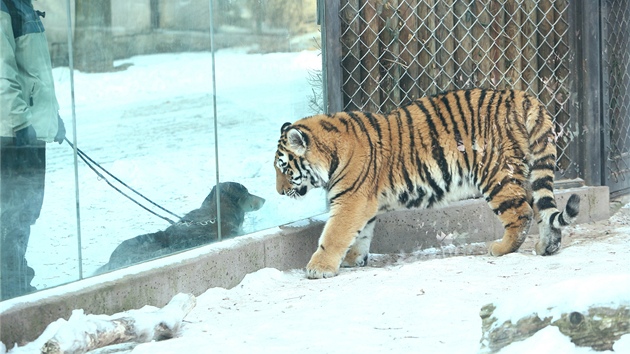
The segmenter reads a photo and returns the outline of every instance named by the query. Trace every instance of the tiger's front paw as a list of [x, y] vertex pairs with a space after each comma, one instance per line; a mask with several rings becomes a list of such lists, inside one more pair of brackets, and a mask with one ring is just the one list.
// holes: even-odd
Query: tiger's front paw
[[502, 241], [494, 241], [487, 243], [490, 255], [495, 256], [502, 256], [509, 253], [513, 252], [513, 251], [510, 245]]
[[337, 275], [339, 271], [339, 263], [337, 260], [336, 264], [331, 262], [324, 256], [316, 252], [312, 257], [306, 267], [306, 274], [307, 278], [312, 279], [316, 279], [329, 278], [333, 277]]

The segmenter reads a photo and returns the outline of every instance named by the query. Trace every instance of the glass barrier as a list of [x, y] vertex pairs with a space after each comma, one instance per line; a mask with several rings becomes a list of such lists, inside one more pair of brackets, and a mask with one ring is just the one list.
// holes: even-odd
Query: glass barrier
[[[246, 213], [243, 233], [258, 230], [313, 216], [325, 210], [323, 190], [316, 190], [306, 196], [305, 200], [296, 201], [278, 194], [275, 189], [274, 157], [282, 123], [323, 112], [320, 42], [319, 27], [316, 23], [316, 1], [248, 1], [244, 2], [220, 1], [216, 3], [218, 8], [214, 30], [215, 43], [222, 48], [215, 55], [216, 75], [219, 169], [220, 180], [237, 182], [243, 185], [252, 193], [265, 199], [265, 204], [259, 211]], [[224, 207], [222, 214], [224, 218], [231, 218], [234, 211]]]
[[[274, 154], [282, 123], [323, 111], [319, 27], [316, 23], [316, 0], [279, 1], [231, 0], [133, 1], [69, 1], [69, 11], [65, 2], [39, 0], [33, 6], [47, 14], [42, 19], [53, 64], [52, 72], [60, 115], [65, 123], [67, 142], [46, 144], [46, 168], [44, 201], [36, 223], [31, 226], [25, 258], [35, 273], [25, 275], [36, 290], [51, 287], [205, 244], [227, 238], [261, 230], [325, 212], [324, 191], [308, 195], [306, 200], [297, 201], [278, 195], [275, 188]], [[68, 13], [71, 19], [72, 43], [68, 39]], [[211, 192], [219, 180], [218, 196]], [[1, 299], [12, 297], [5, 292]]]

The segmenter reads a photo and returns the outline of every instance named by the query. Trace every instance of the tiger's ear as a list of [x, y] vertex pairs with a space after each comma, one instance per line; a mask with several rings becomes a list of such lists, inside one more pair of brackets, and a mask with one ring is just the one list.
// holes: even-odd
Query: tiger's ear
[[281, 128], [281, 133], [285, 132], [288, 128], [289, 126], [290, 128], [291, 124], [290, 122], [287, 122], [283, 124]]
[[306, 151], [308, 143], [308, 138], [302, 132], [295, 128], [293, 128], [288, 131], [287, 135], [289, 146], [289, 148], [293, 151], [298, 155], [303, 155]]

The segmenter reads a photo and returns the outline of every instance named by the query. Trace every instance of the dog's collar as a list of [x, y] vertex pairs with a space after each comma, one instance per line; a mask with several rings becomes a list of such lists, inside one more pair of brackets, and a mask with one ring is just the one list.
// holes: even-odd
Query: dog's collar
[[208, 220], [202, 221], [195, 221], [181, 220], [172, 225], [181, 225], [189, 227], [194, 226], [206, 226], [210, 224], [215, 224], [216, 222], [216, 218], [213, 218]]

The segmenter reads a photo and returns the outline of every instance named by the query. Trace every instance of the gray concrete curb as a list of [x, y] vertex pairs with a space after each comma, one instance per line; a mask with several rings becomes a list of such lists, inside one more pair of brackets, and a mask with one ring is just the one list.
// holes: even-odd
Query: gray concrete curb
[[[324, 221], [313, 220], [306, 226], [293, 227], [289, 225], [279, 228], [277, 232], [263, 236], [245, 236], [221, 243], [211, 245], [160, 260], [128, 268], [123, 275], [115, 276], [118, 272], [102, 275], [4, 302], [0, 306], [0, 340], [10, 348], [16, 343], [30, 342], [39, 336], [48, 324], [60, 318], [68, 319], [73, 309], [84, 309], [85, 313], [100, 314], [111, 314], [148, 305], [162, 307], [176, 294], [181, 292], [199, 295], [212, 287], [230, 288], [238, 284], [246, 274], [268, 267], [284, 270], [304, 267], [317, 247], [317, 241], [324, 225]], [[460, 243], [484, 242], [500, 238], [502, 234], [501, 225], [482, 199], [459, 201], [441, 209], [398, 211], [379, 216], [371, 249], [371, 253], [385, 253], [410, 252], [419, 248], [440, 247], [442, 235], [450, 235]], [[575, 193], [581, 195], [581, 205], [578, 223], [598, 221], [609, 217], [609, 187], [583, 187], [556, 191], [557, 203], [563, 208], [570, 194]], [[530, 233], [538, 232], [534, 226]], [[293, 225], [305, 225], [301, 222]]]
[[[499, 221], [483, 199], [473, 199], [453, 203], [448, 207], [439, 209], [421, 210], [405, 210], [392, 212], [379, 216], [375, 231], [375, 237], [371, 246], [371, 253], [385, 253], [410, 252], [414, 250], [442, 246], [442, 238], [446, 235], [455, 244], [492, 241], [501, 238], [503, 234], [503, 227]], [[563, 210], [570, 195], [577, 194], [581, 197], [580, 210], [576, 223], [584, 223], [607, 219], [609, 215], [609, 192], [608, 187], [582, 187], [554, 191], [559, 209]], [[533, 223], [529, 233], [538, 234], [537, 224]]]

